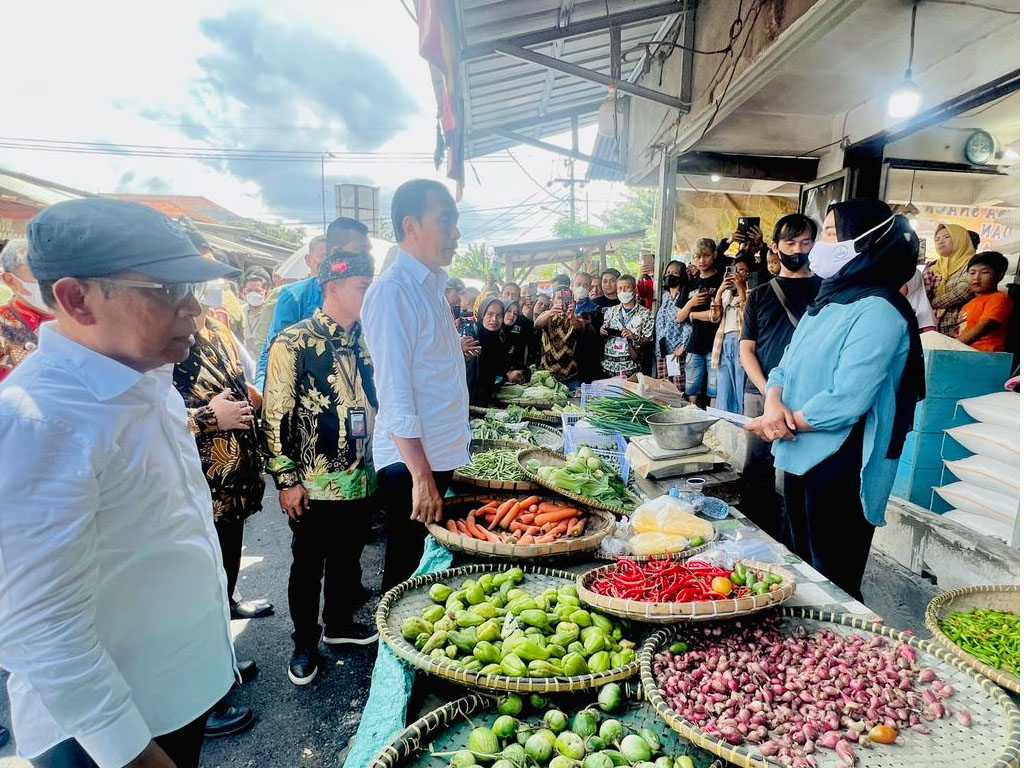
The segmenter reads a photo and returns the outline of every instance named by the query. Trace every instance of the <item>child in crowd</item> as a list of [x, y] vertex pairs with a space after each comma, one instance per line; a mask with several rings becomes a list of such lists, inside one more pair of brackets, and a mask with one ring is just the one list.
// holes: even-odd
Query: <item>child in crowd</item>
[[967, 272], [968, 286], [976, 297], [962, 307], [958, 338], [961, 342], [981, 351], [1004, 351], [1008, 323], [1012, 310], [1012, 304], [1008, 296], [997, 289], [1008, 268], [1008, 260], [1002, 255], [991, 250], [977, 254], [970, 259]]

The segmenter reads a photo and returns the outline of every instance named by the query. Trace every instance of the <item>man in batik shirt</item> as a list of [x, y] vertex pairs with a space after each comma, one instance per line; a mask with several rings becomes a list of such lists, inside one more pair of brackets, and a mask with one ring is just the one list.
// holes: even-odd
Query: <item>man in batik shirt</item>
[[263, 436], [254, 416], [254, 406], [258, 407], [258, 395], [245, 381], [238, 346], [230, 329], [212, 316], [211, 309], [220, 302], [209, 282], [201, 302], [203, 311], [197, 322], [200, 329], [187, 359], [174, 368], [174, 383], [188, 409], [189, 425], [195, 436], [203, 469], [212, 494], [214, 522], [222, 551], [232, 618], [241, 619], [259, 618], [272, 613], [272, 606], [264, 600], [237, 600], [235, 590], [240, 567], [245, 519], [262, 509], [262, 499], [265, 488], [262, 472], [264, 457]]
[[318, 646], [322, 630], [318, 618], [323, 581], [323, 641], [327, 644], [367, 644], [376, 641], [376, 633], [352, 620], [363, 593], [359, 559], [370, 528], [376, 482], [370, 440], [377, 403], [371, 363], [358, 318], [363, 298], [374, 274], [370, 252], [350, 253], [334, 248], [317, 271], [323, 294], [323, 306], [310, 317], [285, 329], [276, 336], [269, 350], [263, 405], [264, 430], [269, 450], [268, 470], [274, 478], [293, 534], [288, 594], [295, 648], [287, 673], [295, 685], [309, 684], [322, 666]]
[[0, 382], [37, 346], [39, 325], [53, 319], [46, 309], [37, 282], [33, 276], [27, 262], [28, 244], [26, 239], [19, 238], [10, 240], [0, 253], [0, 263], [3, 269], [2, 281], [9, 287], [13, 294], [7, 303], [0, 305]]

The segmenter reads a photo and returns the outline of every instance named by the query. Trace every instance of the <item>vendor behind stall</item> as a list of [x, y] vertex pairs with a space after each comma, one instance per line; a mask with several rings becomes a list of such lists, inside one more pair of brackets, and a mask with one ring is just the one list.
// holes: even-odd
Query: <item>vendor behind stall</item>
[[875, 526], [884, 525], [886, 504], [917, 401], [924, 397], [923, 355], [914, 312], [899, 290], [915, 270], [919, 242], [905, 217], [892, 214], [884, 202], [873, 200], [853, 200], [830, 206], [821, 239], [810, 252], [810, 268], [824, 279], [819, 295], [800, 322], [779, 365], [767, 377], [765, 413], [746, 427], [773, 444], [776, 467], [785, 471], [784, 489], [793, 551], [854, 597], [861, 599], [860, 585]]

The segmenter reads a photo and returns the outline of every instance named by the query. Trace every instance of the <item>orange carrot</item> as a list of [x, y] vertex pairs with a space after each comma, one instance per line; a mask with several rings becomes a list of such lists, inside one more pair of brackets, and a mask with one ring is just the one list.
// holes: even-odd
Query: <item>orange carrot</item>
[[525, 524], [530, 524], [534, 521], [535, 513], [528, 513], [519, 514], [515, 521]]
[[584, 532], [586, 524], [586, 519], [580, 518], [576, 523], [571, 526], [567, 532], [567, 535], [571, 537], [578, 537]]
[[531, 504], [528, 509], [529, 513], [534, 514], [536, 514], [538, 510], [538, 505], [536, 504]]
[[506, 515], [499, 520], [499, 525], [503, 528], [507, 529], [512, 521], [514, 521], [519, 514], [522, 508], [519, 502], [515, 502]]
[[557, 510], [563, 508], [564, 505], [550, 502], [542, 502], [538, 504], [538, 512], [543, 513]]
[[536, 543], [535, 538], [532, 534], [526, 534], [517, 542], [521, 545], [531, 545]]
[[463, 535], [471, 536], [468, 530], [464, 521], [460, 519], [455, 521], [457, 532]]
[[528, 525], [518, 520], [511, 522], [509, 528], [514, 531], [524, 531], [528, 529]]
[[449, 519], [445, 522], [445, 526], [447, 530], [453, 533], [457, 533], [458, 531], [456, 526], [455, 521]]
[[495, 515], [494, 519], [488, 527], [492, 531], [514, 505], [515, 503], [515, 499], [509, 499], [499, 506]]
[[525, 499], [520, 502], [520, 506], [524, 508], [528, 508], [533, 505], [540, 503], [540, 498], [535, 495], [529, 497]]
[[483, 540], [485, 539], [475, 521], [475, 516], [473, 512], [471, 512], [467, 515], [466, 522], [466, 527], [472, 537]]
[[556, 522], [579, 515], [579, 510], [571, 507], [563, 507], [556, 511], [552, 511], [539, 514], [534, 518], [534, 523], [543, 525], [548, 522]]

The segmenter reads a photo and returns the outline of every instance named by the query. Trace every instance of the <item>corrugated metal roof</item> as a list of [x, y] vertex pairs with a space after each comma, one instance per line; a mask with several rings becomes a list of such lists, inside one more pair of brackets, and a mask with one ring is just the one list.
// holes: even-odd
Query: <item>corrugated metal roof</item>
[[[493, 52], [461, 61], [465, 125], [466, 157], [474, 158], [517, 145], [516, 141], [490, 132], [496, 126], [505, 126], [536, 139], [570, 131], [571, 125], [570, 111], [577, 110], [580, 127], [595, 123], [598, 106], [608, 93], [606, 86]], [[554, 29], [570, 24], [607, 18], [621, 12], [636, 11], [666, 4], [663, 0], [580, 0], [454, 0], [464, 51], [491, 42]], [[610, 33], [606, 27], [588, 33], [525, 47], [534, 51], [610, 76]], [[670, 14], [621, 26], [621, 51], [626, 52], [642, 42], [650, 42], [661, 37], [678, 14]], [[622, 78], [633, 82], [639, 75], [639, 68], [623, 67]], [[519, 127], [549, 113], [553, 118], [525, 127]]]
[[119, 199], [138, 202], [160, 211], [172, 218], [176, 219], [182, 216], [187, 216], [195, 221], [211, 223], [223, 223], [242, 220], [241, 217], [220, 205], [202, 196], [192, 195], [148, 194], [128, 194], [114, 193], [107, 196]]

